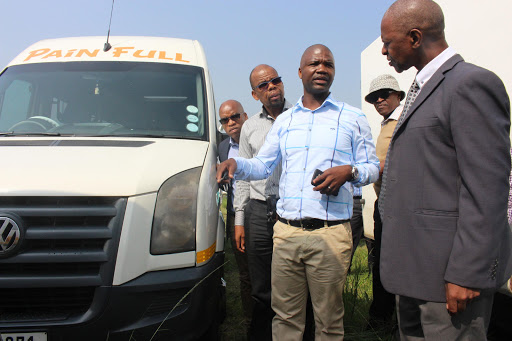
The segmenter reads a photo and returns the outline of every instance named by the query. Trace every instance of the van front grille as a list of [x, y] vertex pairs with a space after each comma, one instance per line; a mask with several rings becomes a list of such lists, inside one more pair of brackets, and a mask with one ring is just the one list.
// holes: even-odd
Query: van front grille
[[5, 321], [48, 320], [63, 319], [85, 313], [93, 303], [96, 287], [111, 285], [122, 222], [127, 198], [97, 197], [0, 197], [0, 217], [4, 216], [13, 217], [23, 231], [19, 242], [20, 246], [15, 255], [0, 259], [0, 322]]

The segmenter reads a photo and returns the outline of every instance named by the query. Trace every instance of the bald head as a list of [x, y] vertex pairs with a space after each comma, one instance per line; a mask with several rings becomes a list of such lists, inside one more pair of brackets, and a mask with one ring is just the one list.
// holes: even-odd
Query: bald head
[[249, 80], [251, 85], [253, 98], [261, 103], [269, 115], [270, 115], [275, 119], [279, 114], [283, 112], [285, 102], [284, 95], [284, 85], [277, 71], [271, 66], [264, 64], [260, 64], [251, 71]]
[[423, 34], [423, 39], [434, 40], [444, 40], [444, 27], [445, 29], [444, 16], [442, 10], [438, 4], [431, 0], [398, 0], [390, 6], [390, 7], [386, 12], [383, 19], [388, 19], [392, 21], [397, 29], [404, 33], [406, 33], [413, 29], [419, 29]]
[[307, 48], [304, 52], [301, 58], [300, 64], [300, 68], [304, 68], [303, 67], [307, 61], [311, 59], [314, 54], [322, 53], [326, 52], [325, 53], [329, 54], [332, 58], [334, 60], [331, 50], [326, 46], [321, 44], [316, 44]]
[[314, 109], [323, 103], [330, 93], [330, 88], [334, 79], [335, 71], [334, 58], [330, 49], [324, 45], [316, 44], [307, 48], [303, 54], [300, 62], [300, 66], [298, 71], [299, 77], [302, 81], [304, 90], [303, 105], [308, 108]]
[[448, 47], [444, 34], [444, 17], [441, 8], [434, 1], [428, 0], [399, 0], [392, 4], [383, 17], [381, 24], [381, 38], [383, 43], [382, 54], [386, 56], [390, 64], [399, 73], [413, 67], [420, 70]]
[[238, 144], [243, 123], [248, 119], [247, 115], [244, 111], [243, 107], [239, 101], [233, 100], [227, 100], [220, 105], [219, 112], [220, 121], [223, 128], [230, 137]]
[[252, 88], [256, 87], [259, 83], [257, 83], [256, 75], [263, 73], [275, 73], [277, 76], [277, 71], [272, 67], [266, 64], [260, 64], [253, 68], [253, 70], [251, 71], [249, 79], [251, 87]]
[[223, 102], [220, 107], [219, 109], [219, 113], [221, 113], [230, 109], [234, 110], [238, 112], [245, 112], [241, 103], [235, 100], [228, 100], [224, 102]]

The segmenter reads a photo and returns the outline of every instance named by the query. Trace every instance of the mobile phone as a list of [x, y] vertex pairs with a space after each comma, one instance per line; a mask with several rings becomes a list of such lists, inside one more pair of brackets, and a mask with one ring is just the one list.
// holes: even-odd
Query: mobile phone
[[231, 182], [230, 180], [228, 183], [224, 182], [224, 181], [229, 179], [229, 173], [230, 172], [226, 171], [222, 174], [221, 183], [220, 181], [219, 186], [224, 192], [228, 192], [229, 186]]
[[221, 180], [223, 181], [228, 179], [229, 173], [230, 172], [226, 171], [222, 174], [222, 176]]
[[316, 178], [322, 174], [323, 174], [323, 171], [322, 171], [318, 169], [316, 169], [313, 174], [311, 181], [311, 183], [313, 186], [317, 186], [321, 184], [321, 182], [316, 184], [313, 183], [313, 182]]

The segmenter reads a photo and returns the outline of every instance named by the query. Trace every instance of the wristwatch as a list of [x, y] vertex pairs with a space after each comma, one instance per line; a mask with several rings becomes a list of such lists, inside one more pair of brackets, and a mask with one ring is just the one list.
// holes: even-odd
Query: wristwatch
[[359, 177], [359, 173], [358, 169], [354, 166], [352, 166], [351, 174], [352, 174], [350, 181], [352, 182], [357, 180]]

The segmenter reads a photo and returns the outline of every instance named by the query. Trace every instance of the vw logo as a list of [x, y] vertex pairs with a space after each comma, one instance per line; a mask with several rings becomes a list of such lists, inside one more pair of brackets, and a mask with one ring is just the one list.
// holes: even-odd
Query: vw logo
[[20, 239], [22, 235], [22, 230], [20, 224], [10, 217], [4, 216], [0, 216], [0, 256], [4, 257], [12, 253], [16, 250], [19, 245]]

